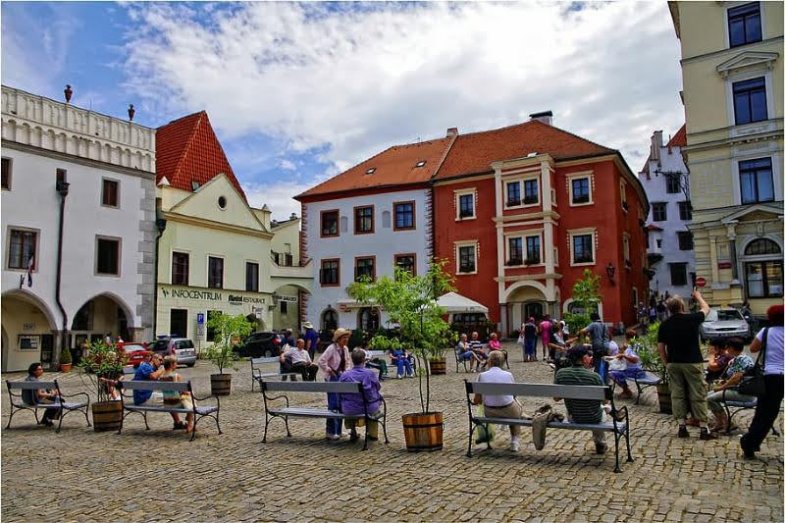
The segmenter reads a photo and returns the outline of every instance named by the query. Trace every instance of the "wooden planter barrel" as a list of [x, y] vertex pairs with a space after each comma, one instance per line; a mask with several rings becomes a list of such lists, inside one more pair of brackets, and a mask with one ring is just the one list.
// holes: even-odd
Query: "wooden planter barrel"
[[663, 384], [661, 383], [656, 386], [658, 396], [658, 400], [660, 413], [667, 414], [672, 414], [671, 392], [668, 384]]
[[444, 357], [439, 359], [433, 359], [429, 360], [430, 374], [433, 375], [446, 375], [447, 371], [446, 360]]
[[406, 414], [402, 417], [406, 446], [408, 451], [413, 452], [434, 451], [441, 450], [443, 446], [443, 412], [429, 412], [427, 413], [418, 413]]
[[213, 374], [210, 376], [211, 382], [211, 388], [212, 394], [218, 396], [222, 396], [229, 395], [231, 391], [231, 384], [232, 374]]
[[93, 423], [95, 432], [112, 431], [116, 431], [120, 429], [122, 425], [123, 415], [123, 406], [121, 401], [105, 401], [91, 404]]

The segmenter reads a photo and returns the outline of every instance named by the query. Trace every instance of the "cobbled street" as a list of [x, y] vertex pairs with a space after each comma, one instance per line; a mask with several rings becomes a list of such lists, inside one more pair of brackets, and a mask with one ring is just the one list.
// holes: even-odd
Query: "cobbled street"
[[[388, 405], [389, 446], [377, 441], [364, 453], [360, 443], [325, 441], [323, 420], [290, 420], [292, 437], [287, 439], [282, 421], [273, 421], [266, 445], [261, 443], [264, 418], [260, 392], [252, 392], [248, 361], [234, 371], [233, 393], [221, 399], [221, 436], [210, 418], [202, 420], [194, 443], [181, 431], [172, 431], [168, 414], [150, 414], [151, 431], [146, 431], [140, 415], [128, 417], [122, 434], [94, 432], [77, 413], [66, 416], [61, 434], [35, 425], [31, 412], [15, 414], [11, 430], [6, 428], [9, 404], [5, 387], [2, 400], [2, 521], [406, 521], [691, 521], [781, 522], [783, 518], [783, 438], [769, 435], [755, 461], [742, 460], [737, 435], [707, 442], [699, 441], [697, 429], [691, 429], [691, 439], [677, 439], [675, 421], [658, 413], [655, 389], [647, 389], [640, 406], [624, 400], [630, 409], [634, 463], [621, 462], [623, 473], [613, 474], [613, 448], [605, 456], [595, 456], [589, 432], [550, 430], [544, 450], [535, 451], [529, 430], [524, 428], [520, 454], [506, 451], [509, 435], [506, 427], [498, 427], [494, 449], [466, 457], [468, 424], [463, 379], [475, 376], [455, 371], [454, 361], [448, 359], [448, 375], [432, 378], [432, 409], [445, 412], [445, 449], [432, 453], [410, 453], [405, 450], [401, 414], [420, 410], [417, 383], [414, 379], [386, 380], [381, 388]], [[542, 362], [523, 364], [518, 346], [506, 343], [516, 381], [551, 382], [552, 370]], [[194, 369], [179, 369], [184, 378], [193, 378], [199, 396], [208, 393], [212, 366], [200, 360]], [[90, 381], [75, 372], [70, 374], [46, 373], [42, 379], [58, 378], [65, 392], [92, 391]], [[743, 428], [750, 423], [752, 410], [734, 417]], [[532, 413], [539, 403], [523, 401], [525, 412]], [[24, 373], [13, 373], [3, 379], [23, 379]], [[309, 397], [312, 404], [323, 404], [323, 397]]]

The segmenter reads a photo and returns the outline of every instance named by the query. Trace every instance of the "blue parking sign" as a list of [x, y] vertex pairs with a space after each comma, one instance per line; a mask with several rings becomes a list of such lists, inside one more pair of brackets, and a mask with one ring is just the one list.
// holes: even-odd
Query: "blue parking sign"
[[197, 313], [197, 324], [199, 325], [203, 325], [205, 322], [205, 317], [204, 313]]

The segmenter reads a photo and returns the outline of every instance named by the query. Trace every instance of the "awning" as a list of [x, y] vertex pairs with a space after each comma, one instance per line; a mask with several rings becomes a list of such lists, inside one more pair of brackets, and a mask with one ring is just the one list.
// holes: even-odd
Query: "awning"
[[437, 299], [437, 304], [451, 314], [456, 313], [488, 313], [488, 308], [481, 304], [468, 298], [454, 292], [448, 292]]

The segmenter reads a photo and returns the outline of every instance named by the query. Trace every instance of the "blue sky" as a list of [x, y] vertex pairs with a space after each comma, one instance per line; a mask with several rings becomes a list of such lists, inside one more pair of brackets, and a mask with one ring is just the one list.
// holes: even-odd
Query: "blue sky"
[[678, 44], [665, 2], [390, 3], [196, 3], [2, 2], [2, 83], [62, 101], [65, 83], [74, 87], [74, 104], [125, 119], [128, 103], [136, 105], [135, 121], [153, 127], [202, 109], [207, 111], [237, 175], [253, 205], [268, 204], [278, 219], [300, 210], [290, 197], [392, 145], [441, 137], [449, 127], [458, 127], [461, 133], [488, 129], [526, 121], [530, 113], [552, 109], [555, 125], [622, 152], [633, 170], [640, 169], [648, 152], [649, 137], [656, 128], [672, 135], [683, 122]]

